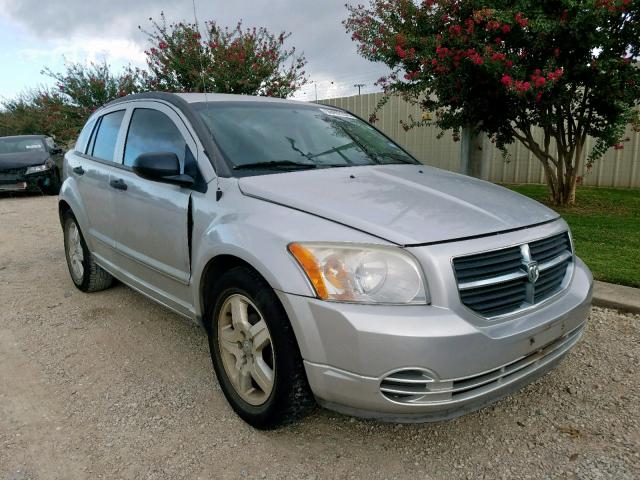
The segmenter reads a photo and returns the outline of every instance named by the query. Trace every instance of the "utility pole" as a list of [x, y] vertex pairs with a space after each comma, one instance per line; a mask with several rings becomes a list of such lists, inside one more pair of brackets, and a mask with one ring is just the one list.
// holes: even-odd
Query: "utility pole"
[[[317, 87], [318, 83], [317, 81], [312, 81], [309, 83], [312, 83], [314, 87], [315, 99], [316, 104], [318, 101], [318, 91]], [[329, 83], [330, 85], [334, 85], [334, 81], [324, 80], [319, 81], [322, 83], [330, 82]], [[306, 92], [303, 93], [306, 95]], [[326, 96], [326, 92], [325, 90], [325, 94]]]
[[360, 83], [356, 84], [354, 84], [354, 87], [358, 88], [358, 96], [360, 96], [361, 92], [361, 88], [365, 86], [366, 86], [366, 84]]

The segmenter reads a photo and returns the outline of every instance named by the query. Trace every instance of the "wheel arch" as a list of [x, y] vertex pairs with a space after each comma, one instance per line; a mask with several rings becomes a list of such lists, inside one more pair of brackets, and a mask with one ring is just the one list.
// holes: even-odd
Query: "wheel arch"
[[202, 316], [202, 324], [206, 329], [208, 324], [207, 317], [214, 300], [207, 295], [215, 285], [215, 281], [222, 275], [233, 268], [241, 266], [249, 268], [258, 274], [268, 284], [273, 288], [271, 284], [267, 279], [257, 268], [244, 259], [232, 254], [224, 253], [211, 258], [206, 264], [202, 271], [199, 284], [198, 295], [198, 299]]
[[73, 215], [73, 211], [70, 205], [65, 200], [61, 199], [58, 203], [58, 207], [59, 219], [62, 226], [63, 226], [64, 222], [64, 217], [67, 213], [71, 212]]
[[69, 212], [74, 216], [84, 236], [86, 242], [90, 250], [93, 250], [93, 245], [88, 234], [88, 228], [89, 224], [82, 200], [78, 190], [78, 186], [73, 178], [68, 178], [62, 183], [58, 197], [58, 214], [62, 225], [64, 215]]
[[301, 322], [300, 318], [296, 316], [295, 311], [283, 296], [283, 291], [269, 279], [273, 277], [272, 272], [263, 272], [261, 268], [246, 259], [231, 253], [221, 253], [209, 259], [202, 272], [199, 285], [197, 289], [198, 295], [197, 299], [199, 312], [196, 317], [198, 322], [208, 331], [211, 312], [215, 299], [209, 293], [215, 286], [216, 279], [231, 269], [240, 266], [249, 268], [264, 280], [266, 284], [274, 290], [277, 299], [291, 327], [297, 345], [302, 357], [318, 346], [313, 344], [312, 339], [317, 338], [317, 329], [310, 317]]

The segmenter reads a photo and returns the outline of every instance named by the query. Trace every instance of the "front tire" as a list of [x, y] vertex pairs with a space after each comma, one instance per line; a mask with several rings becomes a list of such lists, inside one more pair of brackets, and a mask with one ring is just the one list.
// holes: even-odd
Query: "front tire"
[[83, 292], [96, 292], [110, 287], [113, 281], [113, 277], [96, 263], [88, 248], [75, 218], [70, 212], [64, 214], [63, 223], [64, 242], [65, 254], [67, 263], [71, 277], [76, 287]]
[[251, 425], [260, 429], [271, 429], [293, 422], [309, 413], [316, 405], [308, 383], [297, 343], [285, 311], [275, 293], [265, 280], [251, 268], [242, 266], [234, 268], [220, 276], [211, 293], [216, 301], [208, 316], [209, 345], [214, 368], [224, 395], [238, 415]]

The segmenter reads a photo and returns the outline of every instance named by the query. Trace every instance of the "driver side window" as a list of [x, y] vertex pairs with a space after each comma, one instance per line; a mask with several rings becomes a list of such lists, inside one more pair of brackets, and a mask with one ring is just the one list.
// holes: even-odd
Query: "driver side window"
[[185, 157], [191, 157], [191, 153], [181, 133], [171, 119], [161, 111], [145, 108], [136, 108], [133, 112], [125, 144], [124, 161], [125, 166], [132, 166], [134, 160], [140, 155], [146, 153], [168, 152], [175, 153], [180, 161], [181, 171], [184, 171]]

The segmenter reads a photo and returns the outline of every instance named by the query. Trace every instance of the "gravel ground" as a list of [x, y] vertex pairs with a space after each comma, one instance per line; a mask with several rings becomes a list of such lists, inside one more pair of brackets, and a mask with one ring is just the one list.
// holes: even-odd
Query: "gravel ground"
[[97, 294], [83, 294], [74, 288], [66, 270], [55, 198], [47, 197], [0, 198], [0, 479], [150, 478], [155, 479], [198, 478], [367, 478], [410, 479], [543, 478], [625, 479], [640, 478], [640, 317], [594, 308], [584, 339], [557, 369], [515, 395], [481, 411], [450, 422], [436, 424], [398, 425], [358, 420], [321, 410], [299, 424], [273, 432], [256, 431], [245, 424], [229, 408], [213, 375], [204, 331], [121, 285]]

